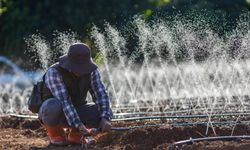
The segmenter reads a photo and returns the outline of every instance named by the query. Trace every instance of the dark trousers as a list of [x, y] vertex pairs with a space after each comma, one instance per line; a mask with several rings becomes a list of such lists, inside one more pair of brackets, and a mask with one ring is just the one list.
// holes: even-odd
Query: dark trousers
[[[47, 125], [52, 126], [60, 125], [65, 126], [69, 126], [66, 120], [64, 113], [62, 109], [62, 105], [60, 101], [59, 100], [54, 98], [50, 98], [44, 102], [40, 108], [38, 115], [41, 122]], [[78, 114], [82, 122], [89, 128], [95, 128], [99, 127], [100, 119], [101, 121], [100, 113], [98, 109], [98, 106], [94, 104], [87, 104], [77, 107], [75, 107]]]

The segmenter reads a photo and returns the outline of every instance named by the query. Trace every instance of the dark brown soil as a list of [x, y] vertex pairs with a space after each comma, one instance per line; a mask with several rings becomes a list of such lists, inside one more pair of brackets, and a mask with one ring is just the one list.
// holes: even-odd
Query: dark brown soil
[[[201, 126], [173, 127], [167, 124], [159, 127], [152, 127], [132, 129], [128, 131], [112, 131], [108, 133], [101, 133], [96, 136], [97, 144], [87, 148], [96, 150], [103, 149], [107, 150], [111, 149], [130, 150], [177, 150], [250, 150], [250, 141], [243, 140], [239, 141], [225, 141], [203, 142], [195, 143], [191, 145], [185, 145], [181, 147], [174, 147], [172, 143], [182, 140], [186, 140], [192, 138], [197, 138], [209, 136], [214, 136], [231, 135], [233, 127], [229, 126], [218, 127], [214, 127], [215, 134], [212, 129], [213, 128], [209, 128], [207, 133], [209, 134], [205, 135], [207, 128], [206, 126]], [[12, 117], [2, 117], [0, 120], [0, 149], [16, 150], [17, 149], [29, 149], [36, 150], [34, 149], [53, 150], [74, 150], [85, 149], [80, 146], [76, 145], [71, 145], [63, 147], [56, 147], [49, 144], [49, 140], [45, 131], [37, 120], [32, 120], [20, 118]], [[113, 126], [117, 127], [128, 126], [133, 126], [146, 124], [150, 124], [161, 123], [158, 121], [141, 121], [139, 122], [121, 122], [113, 123]], [[245, 125], [236, 125], [233, 135], [250, 135], [250, 127]]]

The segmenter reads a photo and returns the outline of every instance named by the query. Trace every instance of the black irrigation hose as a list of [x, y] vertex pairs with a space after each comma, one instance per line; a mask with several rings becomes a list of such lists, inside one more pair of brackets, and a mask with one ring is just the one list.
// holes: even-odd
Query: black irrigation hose
[[174, 143], [174, 147], [175, 145], [176, 147], [188, 144], [192, 144], [196, 142], [207, 141], [216, 141], [221, 140], [225, 141], [240, 140], [244, 139], [246, 140], [250, 140], [250, 136], [242, 135], [244, 136], [223, 136], [211, 137], [199, 138], [186, 140], [180, 141]]

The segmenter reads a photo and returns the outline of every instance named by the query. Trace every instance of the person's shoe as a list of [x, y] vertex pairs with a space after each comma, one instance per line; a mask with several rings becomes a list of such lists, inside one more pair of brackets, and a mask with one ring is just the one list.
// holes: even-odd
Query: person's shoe
[[48, 135], [50, 139], [50, 143], [57, 146], [63, 146], [68, 145], [68, 143], [66, 139], [63, 134], [63, 132], [64, 132], [62, 127], [58, 126], [55, 126], [51, 127], [47, 125], [44, 125], [45, 129], [46, 128]]
[[79, 132], [76, 128], [71, 128], [70, 132], [68, 136], [68, 142], [72, 144], [89, 144], [87, 145], [95, 144], [96, 142], [96, 140], [91, 136], [85, 136]]
[[66, 139], [63, 137], [60, 136], [56, 137], [52, 137], [54, 138], [50, 137], [50, 143], [53, 145], [60, 146], [64, 146], [68, 145], [68, 143]]
[[85, 139], [83, 135], [79, 132], [78, 132], [76, 128], [72, 128], [71, 127], [70, 132], [68, 136], [68, 142], [69, 142], [73, 144], [80, 144], [85, 143]]

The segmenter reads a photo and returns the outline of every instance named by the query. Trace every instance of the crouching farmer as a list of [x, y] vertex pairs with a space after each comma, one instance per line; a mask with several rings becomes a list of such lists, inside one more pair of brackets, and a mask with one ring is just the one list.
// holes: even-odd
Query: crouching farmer
[[[59, 58], [59, 62], [48, 68], [44, 78], [44, 86], [42, 96], [45, 100], [42, 104], [38, 112], [39, 118], [43, 125], [46, 129], [51, 143], [55, 145], [65, 145], [69, 143], [77, 144], [81, 144], [83, 141], [82, 135], [90, 132], [89, 128], [100, 128], [104, 132], [111, 130], [111, 122], [112, 112], [110, 106], [110, 101], [105, 88], [100, 78], [100, 74], [96, 65], [92, 62], [90, 48], [86, 45], [82, 43], [77, 43], [70, 46], [67, 54]], [[92, 97], [94, 104], [87, 104], [86, 98], [88, 91]], [[63, 128], [69, 128], [70, 130], [69, 134], [65, 136]]]

